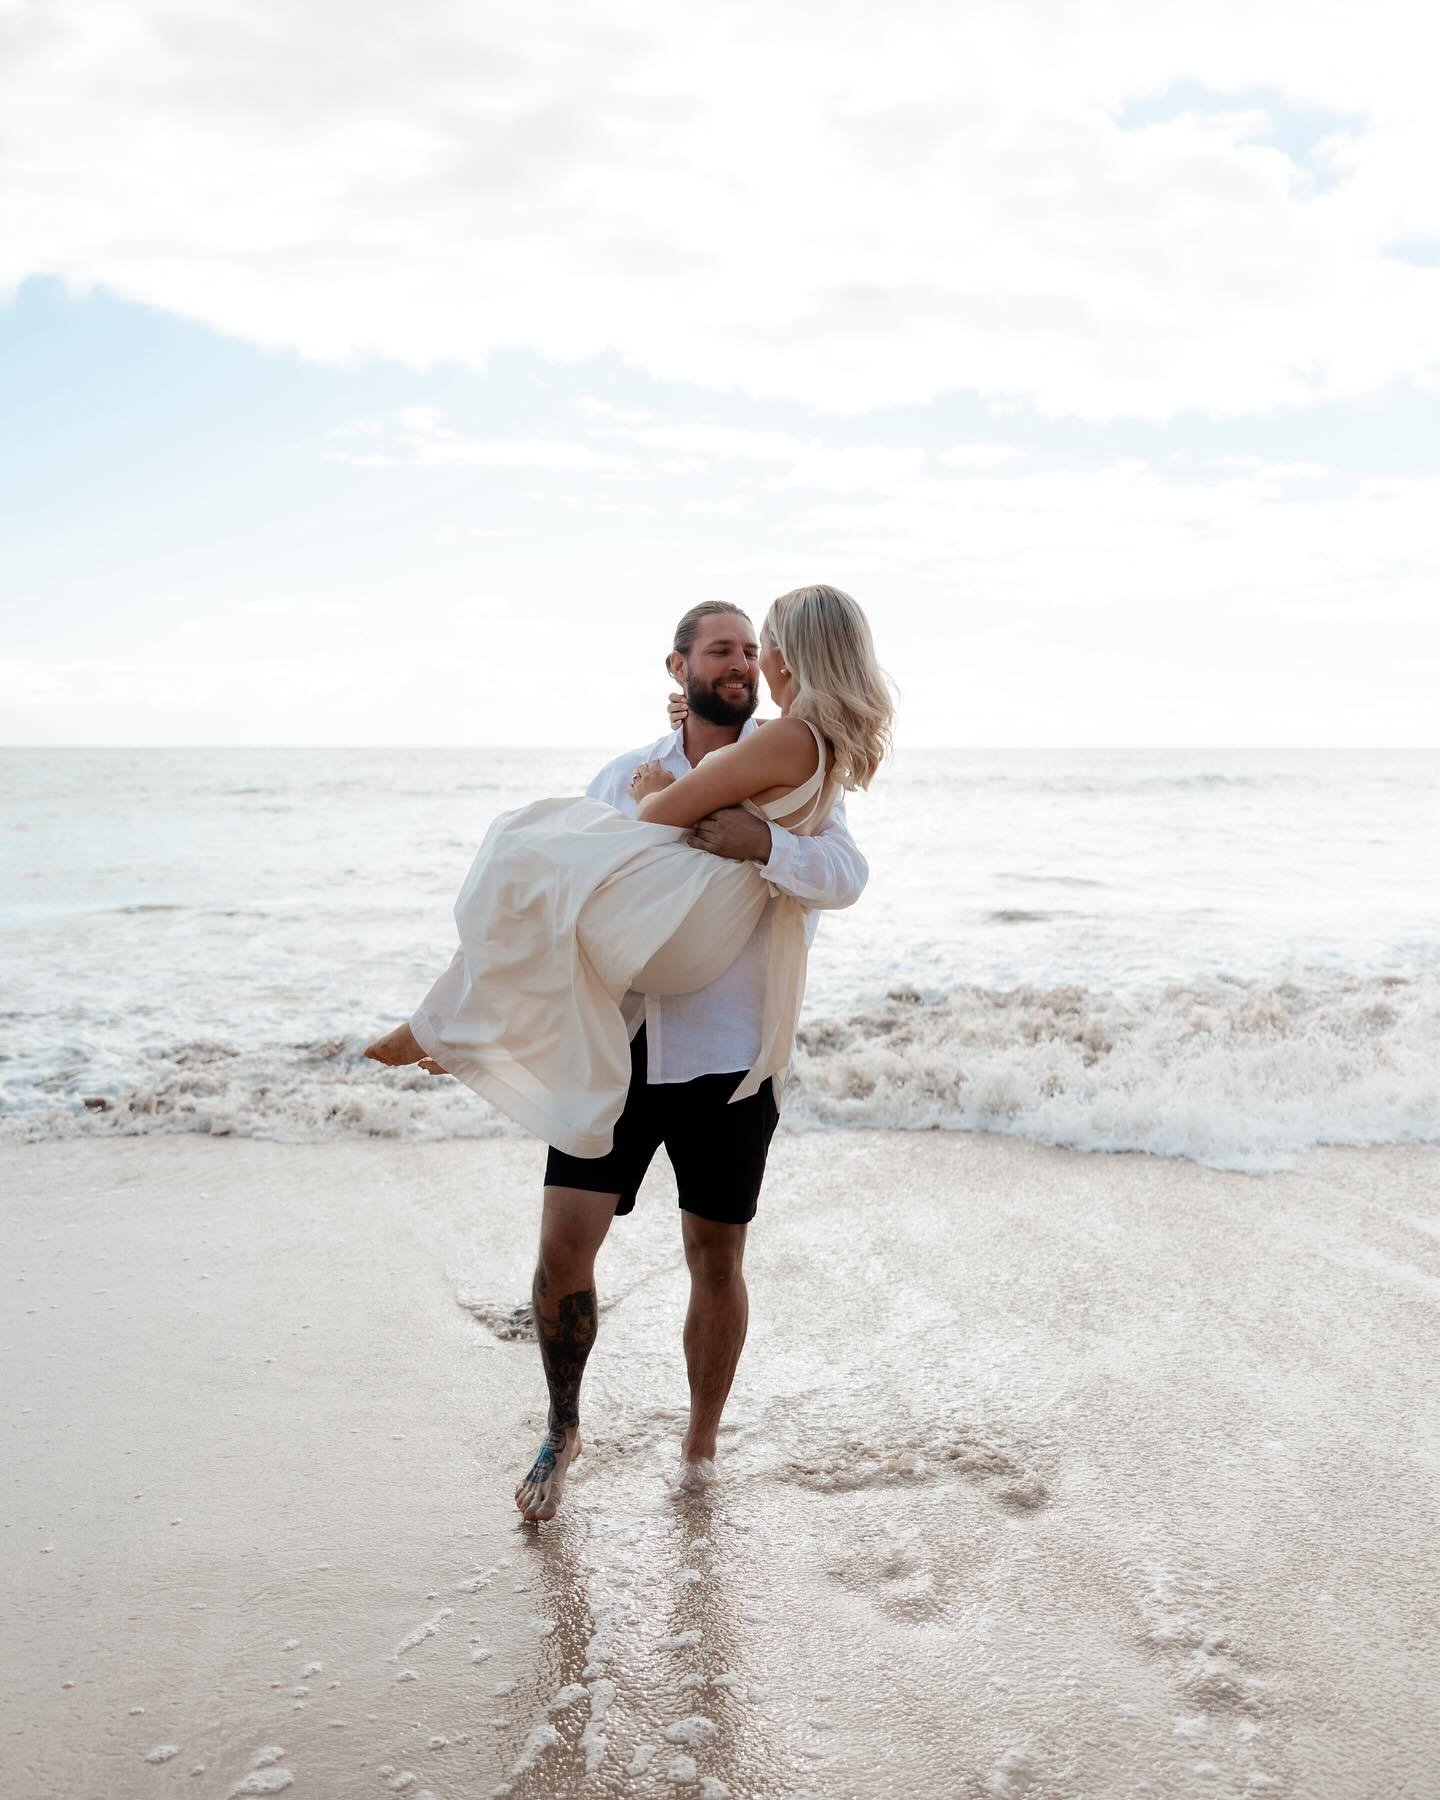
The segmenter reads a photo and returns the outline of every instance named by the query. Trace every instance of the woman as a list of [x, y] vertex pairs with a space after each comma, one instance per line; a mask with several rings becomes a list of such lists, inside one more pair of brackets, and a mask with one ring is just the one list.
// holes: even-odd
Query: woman
[[[409, 1022], [365, 1050], [366, 1056], [392, 1066], [415, 1062], [456, 1076], [539, 1137], [575, 1157], [607, 1154], [630, 1079], [629, 1042], [639, 1011], [626, 1012], [626, 997], [694, 992], [717, 979], [741, 951], [774, 894], [755, 864], [714, 857], [683, 842], [691, 825], [719, 808], [738, 804], [803, 836], [819, 830], [841, 790], [867, 787], [888, 749], [893, 708], [864, 614], [852, 598], [829, 586], [796, 589], [773, 603], [762, 628], [760, 667], [781, 717], [676, 779], [654, 762], [637, 769], [628, 787], [638, 810], [633, 820], [600, 801], [548, 799], [497, 818], [483, 842], [455, 905], [461, 948]], [[780, 895], [773, 916], [760, 1055], [732, 1098], [744, 1099], [770, 1077], [778, 1089], [790, 1062], [804, 983], [806, 952], [803, 907]]]

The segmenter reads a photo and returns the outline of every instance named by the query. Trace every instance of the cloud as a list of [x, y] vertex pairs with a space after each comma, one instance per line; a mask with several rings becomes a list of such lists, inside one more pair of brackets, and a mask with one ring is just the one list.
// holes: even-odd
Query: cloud
[[982, 443], [955, 445], [942, 453], [939, 459], [944, 467], [967, 470], [992, 468], [1021, 457], [1022, 451], [1010, 446]]
[[1041, 470], [1025, 475], [918, 481], [901, 494], [812, 506], [800, 542], [821, 542], [834, 565], [852, 569], [857, 587], [868, 579], [903, 586], [903, 570], [928, 583], [943, 582], [973, 605], [1039, 621], [1073, 611], [1120, 612], [1130, 608], [1201, 634], [1213, 629], [1235, 641], [1235, 619], [1430, 623], [1440, 587], [1440, 544], [1432, 523], [1440, 513], [1440, 476], [1338, 480], [1309, 465], [1259, 465], [1210, 482], [1181, 479], [1128, 457], [1094, 469]]
[[[374, 451], [329, 450], [326, 459], [365, 468], [406, 464], [425, 467], [473, 467], [492, 470], [537, 471], [566, 475], [623, 474], [632, 467], [633, 458], [578, 442], [544, 438], [470, 438], [443, 423], [438, 409], [427, 407], [400, 408], [390, 423], [389, 449]], [[383, 438], [387, 429], [382, 421], [366, 421], [366, 437]], [[347, 429], [354, 435], [361, 435], [353, 425]]]
[[526, 346], [562, 362], [611, 352], [657, 377], [852, 413], [959, 390], [1083, 418], [1252, 413], [1440, 377], [1434, 269], [1393, 249], [1440, 238], [1440, 117], [1429, 93], [1433, 33], [1411, 0], [1351, 8], [1216, 0], [1203, 10], [992, 0], [961, 8], [925, 0], [880, 10], [852, 0], [677, 9], [655, 0], [503, 10], [418, 0], [399, 12], [376, 1], [193, 0], [55, 1], [0, 11], [0, 290], [41, 271], [193, 317], [242, 338], [328, 360], [375, 354], [421, 368], [450, 360], [480, 368], [497, 348]]

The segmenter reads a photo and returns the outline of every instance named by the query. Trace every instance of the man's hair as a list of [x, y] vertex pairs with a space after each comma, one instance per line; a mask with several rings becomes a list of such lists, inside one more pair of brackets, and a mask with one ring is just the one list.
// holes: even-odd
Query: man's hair
[[[675, 628], [672, 652], [687, 656], [697, 636], [700, 622], [703, 618], [713, 615], [733, 614], [742, 618], [753, 625], [744, 609], [731, 603], [718, 600], [710, 600], [699, 603], [684, 614]], [[667, 655], [666, 664], [668, 673], [669, 659]]]

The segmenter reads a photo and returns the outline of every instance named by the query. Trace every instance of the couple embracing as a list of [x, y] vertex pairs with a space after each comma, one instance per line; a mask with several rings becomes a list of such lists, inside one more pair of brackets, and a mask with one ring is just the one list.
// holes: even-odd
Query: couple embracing
[[[675, 1170], [691, 1293], [683, 1336], [692, 1406], [681, 1450], [681, 1486], [701, 1486], [713, 1473], [717, 1430], [745, 1337], [748, 1305], [741, 1264], [794, 1044], [815, 910], [853, 905], [869, 873], [843, 822], [843, 791], [867, 787], [888, 749], [893, 705], [863, 611], [840, 589], [813, 585], [775, 600], [758, 635], [746, 614], [718, 601], [695, 607], [680, 620], [667, 666], [683, 690], [670, 736], [607, 764], [582, 798], [543, 800], [496, 819], [455, 902], [460, 947], [411, 1019], [365, 1051], [373, 1060], [456, 1076], [550, 1146], [532, 1304], [550, 1403], [547, 1434], [515, 1497], [525, 1520], [553, 1518], [579, 1444], [579, 1390], [598, 1322], [593, 1262], [615, 1216], [626, 1213], [661, 1142]], [[760, 730], [753, 716], [761, 674], [781, 715]]]

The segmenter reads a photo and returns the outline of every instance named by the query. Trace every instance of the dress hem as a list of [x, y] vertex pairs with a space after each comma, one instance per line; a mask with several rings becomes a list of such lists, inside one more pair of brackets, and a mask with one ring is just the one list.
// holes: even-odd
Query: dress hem
[[[439, 1039], [432, 1033], [423, 1012], [418, 1011], [410, 1020], [411, 1030], [426, 1055], [440, 1063], [452, 1075], [539, 1140], [579, 1160], [594, 1160], [609, 1154], [613, 1147], [613, 1125], [608, 1133], [578, 1133], [557, 1129], [544, 1110], [491, 1070], [442, 1049]], [[461, 1067], [449, 1066], [458, 1061]]]

